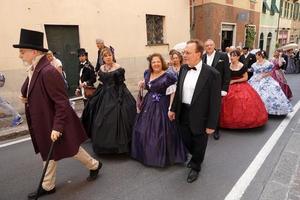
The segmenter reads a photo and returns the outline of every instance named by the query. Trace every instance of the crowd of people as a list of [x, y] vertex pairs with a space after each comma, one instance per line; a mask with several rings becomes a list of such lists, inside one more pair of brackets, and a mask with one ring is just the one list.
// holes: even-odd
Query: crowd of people
[[[216, 50], [214, 41], [210, 39], [206, 40], [204, 45], [198, 40], [189, 40], [182, 51], [173, 49], [169, 53], [169, 59], [168, 63], [160, 53], [154, 53], [148, 56], [148, 66], [144, 72], [144, 78], [137, 83], [139, 91], [146, 91], [138, 107], [135, 98], [128, 89], [125, 83], [125, 67], [116, 62], [114, 47], [105, 46], [103, 39], [97, 39], [98, 57], [95, 69], [88, 59], [88, 53], [82, 48], [78, 50], [79, 66], [79, 82], [75, 94], [84, 98], [84, 109], [80, 121], [71, 107], [67, 97], [66, 87], [61, 62], [58, 62], [51, 52], [47, 53], [48, 59], [44, 58], [47, 50], [43, 48], [42, 33], [34, 31], [21, 29], [21, 38], [25, 37], [26, 43], [20, 39], [20, 44], [13, 46], [20, 49], [20, 57], [29, 69], [27, 78], [22, 88], [22, 100], [26, 107], [26, 114], [30, 132], [36, 153], [40, 153], [44, 162], [51, 142], [60, 141], [56, 146], [55, 154], [51, 158], [52, 162], [44, 180], [41, 192], [29, 194], [30, 198], [55, 192], [55, 179], [56, 161], [68, 157], [73, 157], [81, 161], [90, 171], [89, 180], [95, 180], [102, 165], [100, 161], [94, 159], [79, 145], [89, 137], [94, 151], [97, 155], [106, 154], [128, 154], [134, 159], [147, 166], [160, 167], [186, 163], [186, 167], [190, 168], [186, 182], [191, 183], [197, 180], [204, 159], [209, 134], [217, 141], [220, 137], [220, 128], [237, 129], [245, 129], [259, 127], [267, 123], [269, 115], [286, 115], [293, 110], [290, 100], [292, 96], [292, 92], [286, 80], [284, 71], [288, 72], [290, 60], [286, 61], [282, 53], [278, 51], [274, 51], [274, 56], [269, 62], [266, 58], [266, 52], [262, 50], [258, 51], [254, 54], [250, 53], [248, 46], [241, 49], [230, 47], [227, 53]], [[90, 95], [85, 95], [88, 87], [94, 87], [94, 92]], [[42, 106], [42, 111], [37, 112], [36, 102]], [[95, 88], [96, 77], [100, 82]], [[41, 40], [40, 44], [35, 40]], [[36, 114], [41, 113], [43, 117]], [[284, 64], [287, 68], [283, 69]]]

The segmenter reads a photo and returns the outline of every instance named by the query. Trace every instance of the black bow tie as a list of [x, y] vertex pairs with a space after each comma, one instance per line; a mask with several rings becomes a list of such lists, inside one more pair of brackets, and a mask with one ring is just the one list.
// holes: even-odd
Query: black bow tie
[[187, 67], [187, 70], [195, 70], [196, 72], [197, 68], [195, 67]]

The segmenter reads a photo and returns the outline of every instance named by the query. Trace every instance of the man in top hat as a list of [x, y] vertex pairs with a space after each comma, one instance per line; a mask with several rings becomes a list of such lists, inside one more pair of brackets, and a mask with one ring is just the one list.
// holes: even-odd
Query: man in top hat
[[84, 48], [80, 48], [79, 50], [78, 48], [79, 67], [79, 84], [76, 90], [75, 95], [79, 96], [81, 91], [83, 98], [84, 105], [86, 104], [87, 100], [87, 98], [84, 91], [86, 86], [89, 86], [94, 87], [94, 83], [96, 82], [96, 78], [95, 71], [93, 66], [88, 59], [88, 53]]
[[60, 74], [49, 62], [45, 54], [48, 50], [43, 47], [43, 33], [31, 30], [21, 29], [20, 43], [12, 46], [19, 49], [19, 57], [27, 68], [28, 75], [21, 89], [22, 96], [20, 97], [25, 106], [25, 110], [29, 131], [35, 152], [40, 154], [45, 164], [52, 141], [55, 142], [54, 146], [54, 150], [43, 180], [42, 187], [39, 193], [33, 192], [28, 195], [28, 199], [34, 199], [38, 196], [51, 194], [55, 192], [55, 182], [57, 161], [64, 158], [73, 157], [78, 160], [91, 171], [87, 178], [88, 182], [96, 179], [102, 163], [92, 158], [80, 145], [88, 138], [76, 114], [70, 106], [67, 94], [64, 88], [64, 82]]

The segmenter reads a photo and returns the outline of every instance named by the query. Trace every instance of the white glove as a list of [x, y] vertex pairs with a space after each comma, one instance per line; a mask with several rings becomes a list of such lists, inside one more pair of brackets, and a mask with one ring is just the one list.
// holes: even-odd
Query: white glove
[[221, 91], [221, 95], [222, 97], [227, 95], [227, 92], [225, 91]]

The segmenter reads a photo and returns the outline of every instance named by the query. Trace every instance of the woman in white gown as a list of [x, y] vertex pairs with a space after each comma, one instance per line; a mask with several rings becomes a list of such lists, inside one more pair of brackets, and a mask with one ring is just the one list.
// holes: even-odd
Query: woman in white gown
[[267, 110], [268, 114], [273, 115], [285, 115], [292, 111], [292, 105], [282, 90], [278, 82], [273, 79], [271, 75], [271, 72], [274, 66], [272, 63], [265, 59], [266, 54], [265, 51], [257, 51], [256, 56], [257, 62], [252, 65], [250, 69], [254, 73], [250, 80], [249, 79], [249, 84], [255, 89], [260, 96], [264, 103]]

